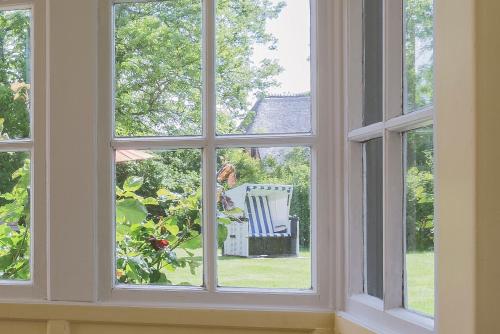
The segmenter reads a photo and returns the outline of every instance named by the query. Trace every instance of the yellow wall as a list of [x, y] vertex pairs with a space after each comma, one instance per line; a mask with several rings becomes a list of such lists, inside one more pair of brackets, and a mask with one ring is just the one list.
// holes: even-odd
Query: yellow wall
[[332, 334], [334, 325], [334, 315], [330, 313], [258, 311], [206, 310], [126, 307], [106, 306], [67, 305], [5, 304], [0, 304], [0, 333], [29, 334], [161, 334], [222, 334], [239, 333], [244, 334], [261, 333], [276, 334], [291, 333]]
[[68, 305], [4, 304], [0, 304], [0, 333], [29, 334], [164, 334], [228, 334], [232, 333], [245, 334], [262, 333], [267, 334], [301, 333], [322, 334], [372, 334], [372, 332], [332, 313], [302, 312], [248, 311], [237, 311], [147, 308], [110, 306]]
[[474, 334], [476, 307], [475, 285], [476, 279], [475, 267], [476, 259], [476, 208], [474, 204], [476, 199], [476, 92], [475, 12], [476, 2], [472, 0], [436, 0], [435, 49], [436, 129], [437, 139], [436, 152], [437, 194], [436, 198], [437, 236], [437, 324], [439, 333]]
[[476, 45], [477, 57], [477, 83], [476, 87], [477, 99], [477, 203], [477, 279], [476, 283], [477, 295], [477, 317], [476, 334], [500, 333], [499, 310], [500, 291], [498, 287], [500, 280], [500, 139], [500, 23], [498, 15], [500, 11], [500, 0], [477, 0], [477, 41]]
[[354, 323], [346, 319], [336, 315], [335, 319], [335, 323], [334, 334], [373, 334], [373, 332]]

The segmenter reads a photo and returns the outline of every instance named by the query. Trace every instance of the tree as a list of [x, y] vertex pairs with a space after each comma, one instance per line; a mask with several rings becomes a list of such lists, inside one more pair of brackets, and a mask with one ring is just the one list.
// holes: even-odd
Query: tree
[[432, 128], [428, 127], [411, 131], [407, 133], [407, 150], [406, 192], [406, 246], [408, 251], [432, 251], [434, 248], [434, 195], [433, 154], [433, 143]]
[[[0, 11], [0, 119], [2, 119], [2, 135], [3, 139], [9, 138], [13, 139], [30, 137], [29, 124], [29, 58], [29, 26], [30, 22], [29, 11], [23, 10]], [[0, 192], [9, 192], [15, 183], [11, 178], [12, 173], [21, 167], [24, 163], [24, 157], [18, 154], [0, 154]]]
[[413, 111], [421, 108], [427, 106], [432, 103], [433, 95], [433, 48], [434, 44], [433, 33], [433, 0], [407, 0], [404, 2], [405, 32], [405, 36], [404, 40], [405, 48], [405, 72], [406, 104], [407, 110]]
[[[126, 136], [161, 135], [192, 135], [201, 133], [202, 81], [202, 6], [199, 0], [173, 0], [160, 2], [115, 4], [116, 96], [116, 134]], [[221, 127], [234, 127], [245, 115], [248, 108], [247, 96], [254, 91], [262, 92], [276, 83], [273, 78], [281, 69], [275, 62], [268, 59], [254, 66], [250, 60], [254, 43], [266, 44], [274, 48], [275, 39], [265, 31], [266, 21], [278, 15], [283, 4], [274, 5], [268, 0], [248, 0], [236, 1], [222, 0], [217, 2], [217, 95]]]

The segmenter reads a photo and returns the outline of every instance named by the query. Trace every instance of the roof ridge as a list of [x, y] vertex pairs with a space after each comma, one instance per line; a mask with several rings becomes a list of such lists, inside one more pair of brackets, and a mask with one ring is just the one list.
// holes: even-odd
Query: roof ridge
[[310, 97], [310, 93], [298, 93], [294, 94], [276, 94], [266, 95], [263, 97], [258, 100], [263, 100], [269, 98], [279, 98], [298, 97]]

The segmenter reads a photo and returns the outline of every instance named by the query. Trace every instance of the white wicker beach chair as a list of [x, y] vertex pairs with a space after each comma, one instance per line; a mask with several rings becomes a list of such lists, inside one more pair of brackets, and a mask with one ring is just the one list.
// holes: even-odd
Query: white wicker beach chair
[[244, 212], [240, 222], [233, 222], [228, 225], [228, 235], [224, 243], [223, 254], [227, 255], [247, 257], [264, 256], [297, 256], [299, 251], [298, 224], [298, 219], [289, 217], [291, 199], [293, 190], [293, 186], [285, 185], [257, 184], [245, 184], [225, 192], [225, 196], [230, 198], [235, 207], [239, 208]]

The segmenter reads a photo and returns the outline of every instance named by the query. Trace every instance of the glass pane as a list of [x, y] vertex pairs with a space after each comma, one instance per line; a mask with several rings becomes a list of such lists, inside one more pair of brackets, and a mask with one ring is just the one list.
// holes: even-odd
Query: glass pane
[[273, 148], [241, 148], [219, 149], [217, 153], [218, 169], [218, 241], [219, 245], [218, 270], [218, 281], [220, 286], [233, 287], [311, 289], [311, 272], [310, 235], [311, 225], [310, 204], [311, 176], [310, 149], [305, 147], [275, 147]]
[[31, 218], [30, 214], [31, 194], [31, 183], [30, 154], [27, 152], [2, 152], [0, 155], [0, 280], [30, 280], [31, 239]]
[[31, 13], [29, 10], [11, 10], [7, 11], [0, 11], [0, 140], [13, 139], [21, 139], [30, 137], [30, 109], [31, 67], [31, 42], [30, 35]]
[[201, 286], [203, 282], [202, 267], [202, 218], [201, 163], [201, 150], [184, 149], [183, 150], [163, 151], [120, 150], [116, 152], [116, 279], [118, 284], [186, 285], [193, 286]]
[[363, 0], [363, 37], [364, 41], [363, 54], [363, 80], [364, 89], [363, 126], [382, 121], [383, 85], [383, 0]]
[[217, 71], [216, 75], [217, 93], [217, 134], [260, 134], [307, 133], [311, 131], [311, 106], [310, 21], [310, 7], [309, 0], [269, 0], [249, 1], [219, 0], [217, 4]]
[[377, 138], [369, 141], [364, 144], [364, 209], [365, 241], [365, 292], [370, 295], [378, 298], [383, 299], [383, 142], [381, 138]]
[[433, 101], [433, 46], [434, 42], [433, 35], [433, 0], [404, 0], [404, 80], [405, 84], [404, 95], [405, 104], [404, 109], [405, 113], [412, 112], [423, 108], [432, 105]]
[[201, 0], [190, 0], [186, 1], [165, 1], [121, 3], [114, 6], [115, 80], [115, 136], [180, 136], [201, 134], [201, 104], [202, 98], [201, 59], [202, 9]]
[[408, 308], [428, 315], [434, 315], [434, 186], [433, 163], [433, 131], [432, 126], [410, 131], [405, 134], [405, 143], [406, 165], [405, 170], [406, 246], [406, 303]]

